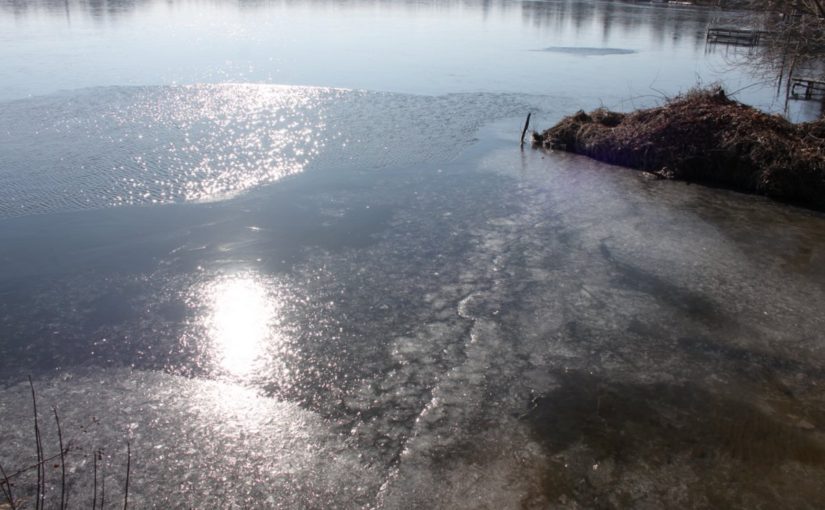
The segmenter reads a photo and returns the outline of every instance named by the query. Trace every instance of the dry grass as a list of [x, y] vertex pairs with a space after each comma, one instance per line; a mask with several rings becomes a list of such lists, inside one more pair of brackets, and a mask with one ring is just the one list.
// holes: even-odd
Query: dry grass
[[825, 119], [813, 123], [793, 124], [779, 116], [767, 114], [728, 98], [721, 88], [693, 90], [661, 106], [625, 114], [599, 109], [588, 114], [582, 111], [565, 118], [555, 126], [540, 134], [534, 133], [534, 145], [578, 153], [606, 162], [652, 172], [666, 178], [700, 182], [768, 196], [825, 211]]

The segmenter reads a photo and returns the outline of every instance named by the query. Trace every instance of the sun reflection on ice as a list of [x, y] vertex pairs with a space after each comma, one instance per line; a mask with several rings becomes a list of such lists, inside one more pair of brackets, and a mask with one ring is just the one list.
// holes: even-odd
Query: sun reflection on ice
[[250, 275], [243, 275], [219, 280], [209, 288], [209, 310], [205, 322], [216, 360], [225, 371], [237, 376], [242, 376], [250, 373], [256, 361], [266, 350], [267, 345], [273, 340], [273, 327], [276, 323], [277, 303], [271, 298], [262, 282]]

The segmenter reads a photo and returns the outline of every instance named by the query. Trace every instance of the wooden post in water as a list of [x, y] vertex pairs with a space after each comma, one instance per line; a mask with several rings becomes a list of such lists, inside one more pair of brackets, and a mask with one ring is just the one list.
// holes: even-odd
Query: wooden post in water
[[521, 136], [521, 144], [523, 147], [524, 143], [524, 138], [528, 129], [531, 116], [531, 113], [528, 113], [523, 130]]

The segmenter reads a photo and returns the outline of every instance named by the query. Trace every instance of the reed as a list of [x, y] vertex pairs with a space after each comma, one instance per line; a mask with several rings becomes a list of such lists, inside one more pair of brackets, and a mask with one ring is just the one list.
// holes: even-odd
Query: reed
[[[48, 489], [53, 488], [46, 476], [46, 465], [59, 459], [60, 477], [59, 483], [60, 491], [59, 510], [67, 510], [69, 502], [69, 481], [67, 477], [67, 465], [70, 455], [80, 450], [73, 447], [73, 441], [65, 441], [63, 427], [57, 407], [52, 407], [56, 428], [59, 453], [46, 457], [38, 408], [37, 394], [33, 380], [28, 376], [33, 413], [33, 431], [35, 456], [36, 461], [9, 473], [0, 462], [0, 503], [5, 503], [9, 510], [19, 510], [28, 506], [26, 497], [20, 495], [34, 491], [34, 510], [44, 510], [46, 506], [45, 496]], [[105, 480], [105, 467], [102, 450], [98, 449], [93, 454], [93, 470], [92, 509], [104, 508], [106, 503]], [[124, 486], [123, 509], [128, 509], [132, 458], [131, 442], [127, 440], [126, 476]], [[21, 483], [22, 487], [15, 486], [23, 476], [33, 470], [37, 471], [35, 486], [27, 490], [25, 484]], [[100, 469], [100, 492], [98, 500], [98, 469]]]

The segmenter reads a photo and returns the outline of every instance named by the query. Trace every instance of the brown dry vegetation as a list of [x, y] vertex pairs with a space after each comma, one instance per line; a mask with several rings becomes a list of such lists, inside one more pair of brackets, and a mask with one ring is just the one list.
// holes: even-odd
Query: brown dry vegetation
[[767, 114], [728, 98], [721, 88], [694, 91], [674, 99], [662, 106], [626, 114], [599, 109], [588, 114], [582, 111], [561, 120], [558, 124], [542, 133], [533, 133], [533, 145], [551, 149], [560, 149], [589, 156], [598, 160], [655, 173], [666, 178], [700, 182], [768, 196], [825, 211], [825, 119], [810, 123], [793, 124], [779, 116]]

